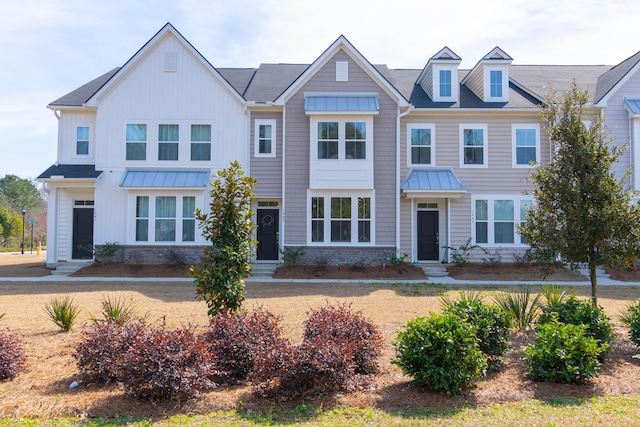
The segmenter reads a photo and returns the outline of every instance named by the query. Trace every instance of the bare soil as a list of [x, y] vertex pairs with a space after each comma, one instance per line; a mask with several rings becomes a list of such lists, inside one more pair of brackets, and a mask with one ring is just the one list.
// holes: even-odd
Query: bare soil
[[608, 269], [607, 268], [606, 273], [610, 274], [610, 278], [616, 280], [626, 282], [640, 282], [640, 269], [636, 268], [637, 269], [619, 267], [618, 268]]
[[135, 264], [113, 263], [93, 263], [72, 274], [69, 276], [78, 277], [131, 277], [135, 278], [142, 277], [156, 277], [161, 278], [169, 277], [184, 278], [188, 277], [189, 266], [182, 264], [177, 265], [171, 264]]
[[[88, 417], [114, 417], [121, 414], [165, 419], [175, 414], [212, 412], [220, 409], [263, 410], [289, 409], [303, 402], [327, 408], [337, 406], [372, 407], [384, 410], [412, 407], [479, 407], [534, 399], [581, 398], [640, 394], [640, 360], [633, 357], [639, 351], [628, 339], [626, 329], [617, 321], [619, 311], [638, 296], [638, 288], [631, 286], [608, 286], [599, 288], [599, 302], [616, 322], [616, 336], [612, 344], [613, 349], [603, 365], [600, 376], [581, 386], [532, 382], [526, 378], [521, 348], [532, 339], [532, 333], [513, 333], [510, 340], [513, 347], [499, 370], [491, 373], [473, 389], [452, 397], [427, 391], [421, 387], [411, 385], [411, 378], [407, 377], [391, 362], [395, 355], [392, 343], [397, 333], [410, 319], [440, 310], [440, 295], [456, 298], [462, 286], [428, 285], [420, 283], [337, 283], [333, 282], [247, 283], [246, 309], [262, 306], [281, 316], [284, 333], [295, 343], [300, 341], [304, 321], [310, 308], [316, 308], [328, 303], [346, 303], [379, 325], [386, 344], [380, 363], [381, 370], [371, 390], [310, 396], [292, 401], [260, 399], [254, 396], [250, 385], [223, 386], [186, 402], [141, 401], [124, 396], [122, 386], [81, 383], [78, 388], [68, 388], [73, 381], [82, 381], [71, 354], [82, 338], [82, 329], [91, 317], [99, 314], [101, 300], [108, 296], [127, 298], [138, 306], [139, 313], [156, 325], [164, 321], [169, 328], [190, 326], [203, 331], [208, 322], [206, 303], [195, 299], [195, 287], [190, 281], [137, 282], [131, 281], [105, 282], [51, 282], [44, 279], [37, 282], [0, 282], [0, 313], [7, 313], [0, 322], [1, 329], [8, 328], [22, 339], [28, 357], [27, 370], [10, 381], [0, 382], [0, 418], [46, 418], [70, 416]], [[76, 327], [70, 333], [60, 333], [42, 309], [53, 297], [69, 295], [82, 310]], [[503, 282], [480, 288], [486, 292], [488, 302], [492, 293], [519, 289]], [[575, 288], [580, 297], [589, 297], [589, 286], [579, 286]]]
[[400, 266], [362, 266], [354, 265], [332, 266], [299, 265], [283, 266], [279, 267], [272, 277], [279, 279], [387, 279], [407, 280], [416, 279], [425, 279], [426, 275], [422, 269], [413, 265], [404, 264]]
[[447, 268], [450, 277], [461, 280], [524, 281], [539, 281], [543, 280], [550, 281], [584, 281], [589, 279], [576, 271], [564, 268], [554, 268], [549, 276], [544, 276], [543, 272], [538, 266], [529, 264], [505, 263], [470, 263], [463, 266], [458, 266], [452, 265]]

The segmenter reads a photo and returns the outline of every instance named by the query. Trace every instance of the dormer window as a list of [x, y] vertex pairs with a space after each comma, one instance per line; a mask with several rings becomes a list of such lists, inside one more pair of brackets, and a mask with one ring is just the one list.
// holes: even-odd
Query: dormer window
[[509, 102], [509, 68], [512, 61], [511, 57], [498, 47], [496, 47], [479, 61], [460, 83], [468, 88], [479, 98], [485, 102]]
[[490, 96], [493, 98], [502, 98], [503, 94], [502, 87], [502, 70], [490, 70]]
[[439, 70], [439, 79], [440, 97], [452, 97], [452, 70]]
[[445, 47], [432, 57], [431, 57], [422, 71], [416, 82], [434, 102], [458, 102], [458, 67], [462, 59], [447, 47]]

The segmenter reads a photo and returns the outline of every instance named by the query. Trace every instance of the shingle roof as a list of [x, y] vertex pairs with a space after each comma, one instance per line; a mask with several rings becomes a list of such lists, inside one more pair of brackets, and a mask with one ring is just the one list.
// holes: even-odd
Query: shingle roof
[[95, 179], [103, 172], [95, 170], [95, 165], [80, 165], [58, 164], [54, 164], [37, 177], [37, 179], [51, 179], [51, 177], [58, 176], [63, 177], [66, 179]]
[[243, 96], [245, 92], [252, 80], [257, 70], [253, 68], [216, 68], [219, 73]]
[[608, 71], [599, 76], [597, 90], [595, 96], [595, 102], [598, 102], [610, 92], [615, 86], [640, 60], [640, 51], [613, 67]]
[[81, 106], [107, 82], [116, 72], [120, 70], [120, 67], [117, 67], [71, 92], [56, 100], [50, 103], [50, 106]]
[[287, 89], [309, 66], [308, 64], [261, 64], [254, 76], [249, 87], [246, 91], [245, 96], [247, 100], [259, 102], [268, 102], [273, 101]]
[[571, 84], [574, 79], [579, 86], [587, 90], [593, 98], [598, 82], [598, 76], [610, 69], [612, 66], [599, 65], [514, 65], [512, 64], [509, 71], [510, 77], [543, 99], [547, 95], [550, 89], [550, 84], [557, 91], [561, 93], [569, 89]]

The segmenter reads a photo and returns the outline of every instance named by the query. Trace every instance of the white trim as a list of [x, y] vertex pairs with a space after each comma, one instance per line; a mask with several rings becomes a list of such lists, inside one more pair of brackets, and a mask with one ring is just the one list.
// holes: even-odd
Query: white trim
[[630, 126], [632, 131], [630, 136], [630, 140], [631, 148], [633, 159], [633, 166], [634, 190], [639, 192], [640, 188], [640, 119], [636, 118], [630, 120]]
[[[411, 123], [407, 123], [406, 139], [407, 151], [407, 167], [436, 166], [436, 146], [435, 141], [436, 137], [435, 128], [435, 123], [417, 123], [413, 122]], [[411, 134], [413, 129], [426, 129], [430, 130], [430, 145], [428, 146], [430, 149], [430, 163], [412, 163], [412, 153]]]
[[[435, 64], [432, 66], [433, 80], [433, 102], [458, 102], [458, 91], [459, 89], [457, 64], [453, 65]], [[440, 71], [449, 71], [451, 74], [451, 96], [440, 96]]]
[[[460, 123], [459, 126], [459, 164], [460, 168], [488, 168], [488, 123]], [[464, 164], [464, 129], [481, 129], [483, 132], [483, 164]]]
[[[254, 157], [267, 157], [271, 158], [276, 157], [276, 119], [256, 119], [254, 123]], [[271, 153], [260, 153], [259, 150], [260, 135], [259, 132], [260, 126], [271, 126]]]
[[[532, 168], [539, 164], [540, 164], [540, 153], [541, 149], [540, 140], [540, 125], [535, 123], [515, 123], [511, 125], [512, 141], [512, 168]], [[535, 165], [527, 164], [517, 164], [517, 148], [516, 131], [520, 129], [529, 130], [534, 130], [536, 133], [535, 137], [536, 141], [535, 150]]]
[[[499, 66], [495, 66], [485, 65], [483, 74], [484, 84], [484, 102], [509, 102], [509, 89], [508, 84], [509, 78], [508, 67], [507, 65]], [[491, 96], [491, 72], [496, 71], [501, 72], [501, 88], [502, 96]]]
[[[95, 140], [94, 127], [91, 123], [87, 122], [75, 122], [72, 126], [75, 131], [74, 134], [71, 156], [73, 159], [84, 160], [93, 158], [94, 147], [93, 146], [93, 141]], [[77, 149], [77, 144], [79, 140], [77, 134], [79, 128], [88, 128], [88, 141], [87, 154], [78, 154]]]
[[[520, 205], [522, 201], [529, 201], [533, 203], [533, 197], [518, 194], [477, 194], [471, 196], [471, 231], [472, 243], [480, 245], [484, 247], [498, 247], [525, 248], [530, 245], [521, 243], [516, 225], [524, 222], [525, 218], [521, 218], [520, 213]], [[495, 243], [495, 235], [494, 202], [500, 200], [514, 201], [513, 221], [514, 231], [514, 243]], [[487, 200], [487, 243], [478, 243], [476, 236], [476, 200]]]

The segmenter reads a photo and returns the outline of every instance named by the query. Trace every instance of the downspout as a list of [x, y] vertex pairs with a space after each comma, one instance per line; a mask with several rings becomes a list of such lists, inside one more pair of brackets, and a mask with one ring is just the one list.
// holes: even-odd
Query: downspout
[[[278, 247], [279, 251], [284, 251], [285, 233], [285, 205], [286, 169], [285, 152], [286, 154], [286, 105], [284, 105], [282, 111], [282, 174], [281, 178], [282, 188], [281, 201], [282, 199], [281, 214], [280, 223], [281, 227], [279, 227], [278, 243]], [[278, 256], [280, 259], [280, 254]]]
[[[450, 203], [451, 199], [447, 197], [447, 247], [451, 247], [451, 217], [450, 219], [451, 214]], [[447, 257], [447, 263], [451, 263], [451, 251], [448, 249], [446, 249]]]
[[395, 187], [396, 191], [395, 205], [396, 223], [396, 230], [395, 234], [396, 238], [396, 257], [398, 257], [400, 253], [400, 232], [401, 228], [400, 219], [400, 184], [401, 180], [400, 171], [401, 166], [400, 161], [400, 148], [401, 144], [400, 137], [400, 126], [401, 118], [407, 115], [413, 111], [414, 107], [411, 104], [404, 113], [400, 113], [400, 107], [398, 106], [397, 122], [396, 127], [396, 183]]

